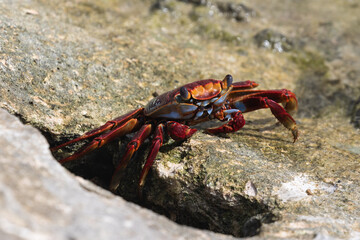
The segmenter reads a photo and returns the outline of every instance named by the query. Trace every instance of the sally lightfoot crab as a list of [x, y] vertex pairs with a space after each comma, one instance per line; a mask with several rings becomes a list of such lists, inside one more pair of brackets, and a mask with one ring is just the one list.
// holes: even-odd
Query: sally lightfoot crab
[[54, 151], [66, 146], [88, 138], [93, 138], [90, 142], [71, 155], [58, 162], [64, 163], [75, 160], [115, 139], [130, 133], [135, 133], [132, 139], [127, 145], [124, 155], [115, 169], [110, 185], [110, 190], [114, 191], [118, 188], [122, 174], [134, 154], [148, 137], [152, 136], [151, 147], [139, 179], [138, 187], [140, 192], [145, 183], [145, 179], [164, 140], [165, 133], [176, 141], [184, 140], [192, 136], [197, 130], [193, 127], [200, 123], [216, 119], [225, 122], [222, 126], [205, 129], [209, 133], [213, 134], [222, 133], [229, 133], [237, 131], [245, 125], [244, 113], [268, 107], [281, 124], [292, 132], [294, 143], [298, 137], [298, 132], [296, 122], [289, 113], [297, 109], [297, 100], [295, 94], [288, 90], [253, 90], [259, 85], [252, 81], [237, 82], [233, 83], [232, 75], [226, 75], [223, 80], [206, 79], [187, 84], [174, 90], [165, 93], [152, 99], [144, 108], [140, 108], [107, 122], [98, 128], [90, 131], [79, 137], [50, 149]]

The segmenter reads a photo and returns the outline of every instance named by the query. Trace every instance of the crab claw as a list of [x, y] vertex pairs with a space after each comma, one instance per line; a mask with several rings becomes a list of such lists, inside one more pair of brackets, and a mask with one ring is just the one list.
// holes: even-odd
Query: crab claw
[[180, 140], [184, 140], [192, 136], [197, 130], [189, 127], [189, 126], [184, 125], [174, 121], [168, 121], [166, 125], [169, 136], [173, 139], [177, 141]]

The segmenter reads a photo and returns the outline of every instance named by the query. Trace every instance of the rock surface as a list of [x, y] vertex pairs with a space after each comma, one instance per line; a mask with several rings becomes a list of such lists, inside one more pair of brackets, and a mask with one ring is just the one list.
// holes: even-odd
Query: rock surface
[[193, 229], [175, 224], [169, 220], [150, 211], [128, 202], [100, 188], [85, 180], [71, 174], [55, 161], [49, 150], [49, 145], [39, 131], [30, 126], [25, 126], [15, 117], [0, 108], [0, 168], [1, 172], [0, 179], [0, 201], [1, 205], [0, 214], [0, 238], [9, 240], [16, 239], [32, 239], [36, 240], [47, 239], [146, 239], [150, 236], [155, 239], [232, 239], [231, 237]]
[[[278, 238], [295, 239], [359, 238], [360, 232], [360, 178], [359, 174], [360, 136], [357, 121], [360, 92], [360, 56], [359, 3], [333, 0], [331, 4], [324, 0], [314, 2], [281, 0], [271, 5], [258, 1], [174, 1], [48, 1], [0, 1], [0, 107], [39, 129], [51, 144], [68, 140], [109, 120], [147, 103], [154, 95], [171, 90], [191, 81], [208, 78], [220, 79], [230, 72], [236, 81], [250, 79], [260, 83], [259, 89], [273, 89], [286, 88], [295, 92], [299, 101], [299, 112], [295, 116], [301, 132], [298, 141], [293, 144], [289, 133], [277, 124], [270, 112], [266, 110], [245, 114], [247, 124], [240, 132], [223, 136], [212, 136], [199, 132], [187, 142], [180, 144], [169, 142], [163, 146], [145, 184], [143, 201], [137, 199], [135, 188], [141, 166], [146, 155], [147, 142], [128, 168], [117, 194], [167, 216], [177, 222], [237, 236], [254, 236], [260, 239]], [[75, 238], [86, 236], [109, 237], [119, 226], [116, 221], [123, 221], [119, 212], [136, 211], [150, 213], [100, 190], [87, 192], [77, 185], [77, 181], [91, 189], [98, 189], [78, 178], [74, 180], [50, 158], [46, 143], [42, 141], [40, 151], [43, 161], [35, 160], [28, 163], [22, 152], [13, 151], [11, 167], [2, 170], [13, 180], [1, 179], [1, 189], [15, 189], [10, 194], [22, 196], [21, 184], [29, 189], [23, 208], [21, 204], [4, 208], [11, 223], [4, 221], [2, 226], [4, 234], [31, 233], [36, 238], [56, 230]], [[124, 138], [85, 158], [67, 165], [70, 170], [106, 188], [115, 163], [122, 154], [128, 138]], [[93, 217], [88, 224], [81, 218], [85, 213], [85, 205], [72, 205], [65, 192], [74, 190], [94, 204]], [[64, 219], [56, 219], [56, 224], [62, 226], [73, 224], [64, 231], [55, 227], [53, 218], [45, 218], [46, 212], [63, 212]], [[35, 210], [41, 201], [34, 196], [58, 203]], [[57, 153], [56, 157], [61, 158], [80, 146], [75, 145]], [[186, 237], [187, 229], [171, 225], [176, 235]], [[123, 203], [130, 210], [108, 212], [109, 205], [114, 208]], [[221, 236], [195, 231], [190, 235], [202, 238]], [[18, 213], [29, 209], [29, 220], [21, 220]], [[92, 228], [93, 223], [108, 222], [109, 228]], [[39, 175], [41, 180], [23, 181], [13, 173], [21, 173], [22, 179], [32, 179]], [[96, 211], [110, 215], [110, 219], [96, 215]], [[146, 217], [144, 225], [154, 223], [152, 217]], [[33, 159], [38, 153], [28, 150], [29, 159]], [[159, 226], [158, 237], [168, 228]], [[6, 135], [15, 138], [17, 133]]]

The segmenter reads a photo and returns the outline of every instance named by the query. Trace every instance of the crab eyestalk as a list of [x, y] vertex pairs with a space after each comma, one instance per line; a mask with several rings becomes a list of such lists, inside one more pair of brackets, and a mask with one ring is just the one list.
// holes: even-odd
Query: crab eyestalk
[[231, 86], [233, 81], [233, 77], [229, 74], [228, 75], [227, 74], [221, 83], [222, 89], [227, 89]]
[[191, 98], [191, 94], [185, 87], [181, 87], [180, 90], [180, 95], [182, 99], [183, 100], [185, 101], [190, 99]]

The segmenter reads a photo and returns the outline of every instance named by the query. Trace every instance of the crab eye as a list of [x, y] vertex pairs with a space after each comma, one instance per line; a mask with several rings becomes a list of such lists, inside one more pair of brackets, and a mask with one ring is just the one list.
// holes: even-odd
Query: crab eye
[[232, 85], [233, 79], [233, 77], [229, 74], [227, 75], [226, 75], [222, 82], [222, 85], [223, 89], [227, 89], [228, 88]]
[[185, 87], [181, 87], [180, 90], [180, 95], [183, 100], [189, 100], [191, 98], [191, 94], [189, 92]]

